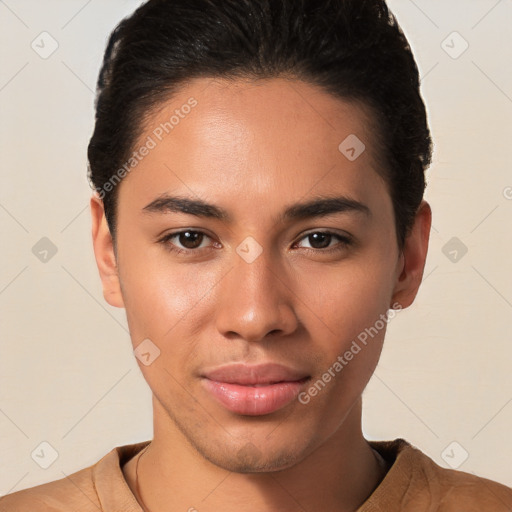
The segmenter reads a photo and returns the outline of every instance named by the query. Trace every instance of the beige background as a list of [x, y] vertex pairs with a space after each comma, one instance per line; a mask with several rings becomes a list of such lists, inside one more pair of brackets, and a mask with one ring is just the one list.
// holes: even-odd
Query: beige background
[[[0, 0], [0, 55], [1, 161], [0, 224], [2, 234], [0, 276], [1, 342], [0, 373], [0, 495], [66, 476], [98, 460], [113, 447], [152, 437], [150, 393], [132, 354], [123, 311], [109, 307], [103, 299], [91, 248], [86, 173], [86, 147], [93, 128], [93, 91], [107, 35], [117, 22], [140, 3], [134, 0], [45, 0]], [[512, 391], [510, 366], [512, 358], [512, 171], [512, 34], [512, 0], [391, 0], [391, 6], [409, 38], [418, 61], [436, 149], [426, 196], [434, 211], [430, 250], [423, 285], [415, 304], [390, 322], [383, 357], [365, 393], [364, 430], [369, 439], [407, 438], [439, 463], [512, 485]], [[30, 455], [41, 450], [42, 441], [50, 444], [59, 456], [46, 470], [40, 467]], [[45, 60], [31, 48], [32, 40], [41, 47], [42, 31], [47, 31], [60, 46]], [[31, 249], [45, 236], [57, 247], [57, 254], [42, 263]], [[51, 40], [46, 38], [44, 48], [51, 49]], [[459, 56], [466, 40], [470, 47]], [[52, 450], [43, 444], [47, 458]]]

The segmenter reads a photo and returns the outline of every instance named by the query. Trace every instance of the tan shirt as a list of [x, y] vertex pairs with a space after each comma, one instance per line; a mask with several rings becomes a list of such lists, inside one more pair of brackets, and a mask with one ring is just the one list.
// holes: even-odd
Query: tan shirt
[[[370, 445], [381, 454], [391, 467], [383, 480], [357, 512], [454, 512], [512, 512], [512, 489], [498, 483], [463, 472], [442, 468], [419, 450], [402, 439], [391, 441], [369, 441]], [[122, 474], [122, 466], [150, 442], [144, 442], [116, 447], [93, 465], [70, 475], [65, 478], [16, 492], [0, 498], [0, 512], [143, 512]]]

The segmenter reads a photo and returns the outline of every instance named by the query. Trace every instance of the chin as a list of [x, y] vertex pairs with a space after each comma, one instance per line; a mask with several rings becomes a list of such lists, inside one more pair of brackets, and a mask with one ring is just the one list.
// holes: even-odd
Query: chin
[[253, 443], [248, 443], [237, 451], [226, 450], [222, 453], [218, 452], [214, 453], [207, 453], [201, 452], [203, 456], [212, 463], [228, 471], [238, 473], [259, 473], [281, 471], [296, 465], [300, 458], [296, 452], [284, 451], [269, 453], [261, 452]]

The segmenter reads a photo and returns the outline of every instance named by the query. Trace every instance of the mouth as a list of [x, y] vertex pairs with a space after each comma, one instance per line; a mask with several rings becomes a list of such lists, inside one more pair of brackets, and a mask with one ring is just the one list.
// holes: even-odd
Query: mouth
[[201, 380], [204, 387], [211, 396], [221, 405], [228, 410], [237, 414], [255, 416], [269, 414], [283, 408], [296, 398], [305, 382], [309, 381], [311, 377], [304, 373], [278, 364], [270, 363], [262, 365], [253, 366], [241, 364], [235, 364], [219, 367], [204, 373]]

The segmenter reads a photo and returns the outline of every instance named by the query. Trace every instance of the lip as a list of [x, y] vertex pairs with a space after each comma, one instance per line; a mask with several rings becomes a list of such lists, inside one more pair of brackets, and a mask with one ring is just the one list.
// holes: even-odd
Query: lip
[[296, 398], [305, 382], [311, 377], [305, 373], [276, 363], [271, 363], [256, 365], [250, 365], [237, 363], [223, 366], [205, 371], [201, 376], [204, 387], [217, 401], [227, 409], [238, 414], [251, 416], [269, 414], [283, 408]]

